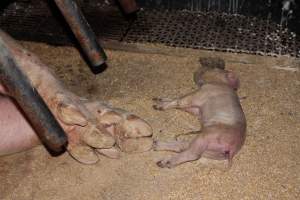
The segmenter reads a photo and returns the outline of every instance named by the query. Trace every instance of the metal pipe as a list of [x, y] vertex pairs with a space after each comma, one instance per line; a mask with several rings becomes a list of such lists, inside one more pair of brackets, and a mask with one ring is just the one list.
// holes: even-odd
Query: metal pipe
[[103, 64], [104, 64], [107, 59], [107, 57], [104, 51], [98, 42], [96, 36], [90, 27], [88, 23], [84, 17], [78, 6], [74, 0], [54, 0], [59, 9], [67, 22], [69, 25], [73, 33], [77, 39], [79, 43], [87, 57], [90, 63], [93, 67], [97, 67]]
[[56, 120], [36, 89], [31, 85], [30, 81], [15, 61], [14, 57], [11, 53], [9, 48], [6, 44], [4, 40], [0, 37], [0, 82], [4, 85], [8, 92], [10, 96], [14, 98], [20, 107], [24, 112], [26, 116], [36, 132], [41, 141], [47, 149], [51, 154], [58, 154], [64, 152], [66, 148], [67, 143], [67, 139], [66, 135], [64, 131]]
[[136, 12], [140, 9], [139, 8], [135, 0], [117, 0], [119, 3], [122, 9], [125, 14], [131, 14]]

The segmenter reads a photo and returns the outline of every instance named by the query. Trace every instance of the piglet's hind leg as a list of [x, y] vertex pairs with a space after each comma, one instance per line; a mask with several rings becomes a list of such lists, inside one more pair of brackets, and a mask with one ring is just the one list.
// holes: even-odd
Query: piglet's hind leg
[[152, 100], [156, 103], [153, 106], [154, 109], [158, 110], [177, 109], [181, 109], [195, 115], [199, 114], [199, 112], [198, 107], [201, 106], [202, 102], [200, 101], [195, 104], [194, 99], [197, 99], [199, 96], [199, 91], [197, 91], [192, 93], [191, 93], [179, 98], [174, 99], [164, 98], [155, 98]]
[[193, 140], [195, 140], [197, 137], [201, 132], [199, 131], [193, 131], [191, 132], [183, 133], [179, 135], [176, 136], [176, 140], [172, 140], [167, 142], [156, 140], [158, 141], [154, 141], [153, 148], [156, 151], [166, 151], [181, 152], [187, 149]]
[[178, 141], [175, 140], [167, 142], [159, 141], [155, 141], [153, 145], [153, 149], [156, 151], [169, 151], [178, 152], [178, 153], [183, 151], [187, 149], [189, 145], [190, 144], [186, 141]]
[[203, 136], [201, 135], [195, 139], [191, 144], [189, 148], [182, 152], [170, 158], [167, 158], [162, 160], [158, 162], [157, 163], [158, 166], [164, 168], [166, 167], [171, 168], [183, 163], [196, 160], [200, 158], [203, 152], [206, 150], [207, 146], [207, 142]]

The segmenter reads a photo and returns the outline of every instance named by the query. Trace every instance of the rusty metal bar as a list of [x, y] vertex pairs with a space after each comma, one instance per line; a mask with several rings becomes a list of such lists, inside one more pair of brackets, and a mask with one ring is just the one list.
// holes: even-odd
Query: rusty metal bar
[[139, 9], [139, 8], [135, 0], [116, 0], [119, 2], [120, 6], [121, 7], [123, 12], [128, 15], [129, 14], [136, 13]]
[[26, 116], [36, 132], [41, 141], [45, 146], [50, 153], [55, 155], [56, 154], [63, 153], [67, 144], [67, 139], [66, 135], [64, 131], [56, 120], [47, 106], [35, 88], [31, 85], [29, 80], [15, 61], [14, 57], [11, 53], [4, 40], [0, 36], [0, 81], [5, 87], [8, 91], [9, 95], [14, 98], [20, 107], [24, 112]]
[[87, 57], [90, 63], [93, 67], [97, 67], [103, 64], [104, 64], [107, 59], [107, 57], [104, 51], [98, 42], [96, 36], [90, 27], [79, 8], [75, 0], [54, 0], [59, 9], [67, 22], [69, 25], [73, 33], [77, 39], [79, 43]]

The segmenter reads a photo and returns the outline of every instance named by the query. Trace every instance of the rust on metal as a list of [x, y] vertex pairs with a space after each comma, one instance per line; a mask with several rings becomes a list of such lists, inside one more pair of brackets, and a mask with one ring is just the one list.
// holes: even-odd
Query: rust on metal
[[78, 6], [74, 0], [54, 0], [65, 19], [69, 25], [72, 31], [86, 55], [89, 60], [91, 65], [95, 67], [99, 66], [105, 63], [107, 57], [104, 51], [98, 42], [96, 37], [94, 33], [90, 27], [88, 23], [84, 17]]

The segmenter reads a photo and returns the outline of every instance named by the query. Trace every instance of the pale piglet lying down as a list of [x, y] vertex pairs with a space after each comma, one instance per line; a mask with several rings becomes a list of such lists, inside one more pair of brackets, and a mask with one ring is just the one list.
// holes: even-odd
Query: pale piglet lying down
[[171, 168], [183, 163], [196, 160], [202, 157], [218, 160], [228, 160], [228, 166], [231, 166], [233, 158], [241, 148], [245, 140], [246, 132], [246, 120], [236, 92], [239, 86], [239, 78], [231, 71], [225, 70], [225, 62], [218, 58], [201, 58], [200, 62], [202, 66], [194, 75], [194, 80], [199, 87], [196, 91], [175, 99], [163, 98], [154, 98], [155, 103], [154, 108], [158, 110], [177, 109], [185, 111], [198, 117], [201, 123], [201, 131], [193, 132], [198, 134], [196, 138], [191, 141], [181, 140], [176, 140], [168, 142], [156, 141], [154, 144], [154, 150], [165, 150], [179, 152], [175, 156], [161, 160], [156, 164], [160, 167], [166, 167]]
[[[68, 138], [68, 144], [67, 149], [71, 156], [81, 163], [90, 164], [96, 163], [99, 159], [98, 153], [113, 158], [117, 158], [121, 155], [119, 150], [126, 152], [138, 152], [147, 151], [152, 148], [152, 129], [148, 123], [135, 115], [119, 109], [115, 109], [108, 105], [100, 102], [90, 102], [79, 97], [66, 89], [63, 85], [35, 55], [23, 48], [4, 32], [0, 31], [0, 35], [6, 46], [15, 57], [15, 61], [21, 69], [28, 77], [33, 87], [36, 88], [66, 133]], [[21, 132], [13, 137], [6, 138], [4, 144], [0, 146], [0, 155], [3, 155], [25, 150], [39, 143], [34, 132], [23, 134]], [[9, 96], [9, 91], [6, 91], [6, 87], [0, 84], [0, 93]]]

